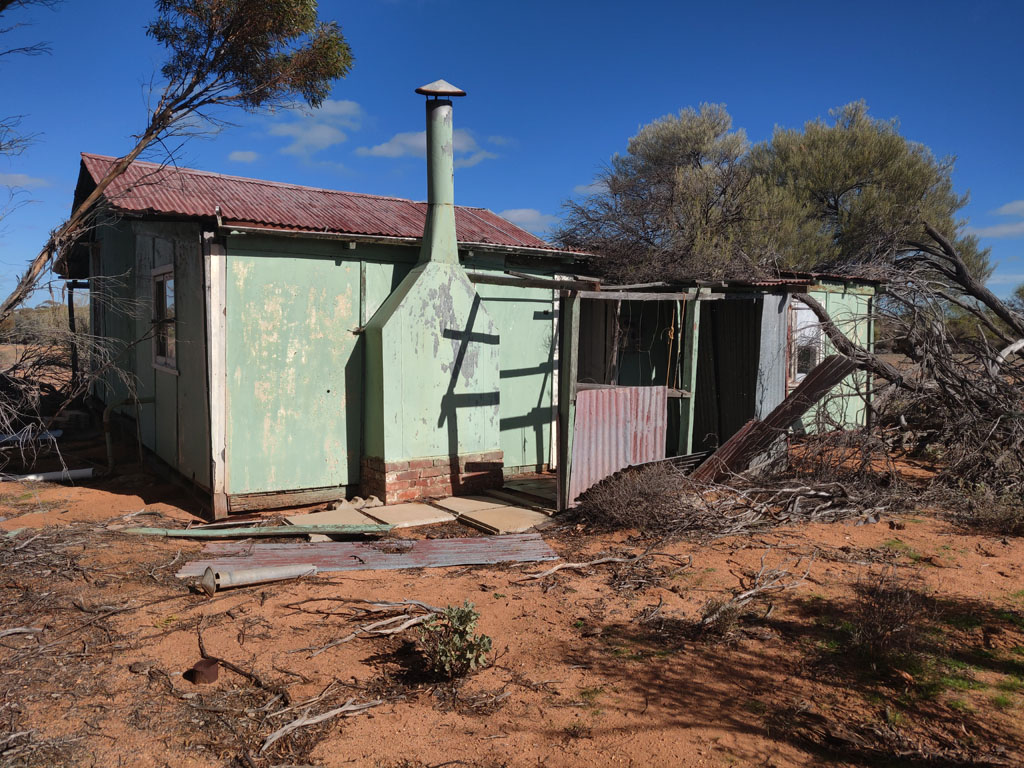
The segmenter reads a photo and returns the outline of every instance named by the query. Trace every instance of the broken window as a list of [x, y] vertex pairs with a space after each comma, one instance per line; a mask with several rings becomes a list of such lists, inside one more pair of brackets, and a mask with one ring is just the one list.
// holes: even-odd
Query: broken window
[[790, 305], [789, 366], [789, 386], [796, 386], [815, 367], [820, 363], [824, 356], [823, 337], [820, 324], [817, 317], [809, 307], [798, 300], [793, 298]]
[[176, 340], [175, 291], [173, 267], [167, 265], [152, 272], [153, 286], [154, 363], [156, 367], [170, 370], [176, 372]]

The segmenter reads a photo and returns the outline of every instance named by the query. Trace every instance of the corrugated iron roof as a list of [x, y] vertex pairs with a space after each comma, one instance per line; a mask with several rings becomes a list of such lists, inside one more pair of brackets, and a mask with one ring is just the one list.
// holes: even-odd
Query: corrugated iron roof
[[[404, 199], [294, 185], [136, 161], [106, 189], [105, 196], [114, 207], [125, 212], [212, 218], [216, 216], [218, 205], [223, 222], [315, 232], [419, 239], [423, 233], [427, 204]], [[456, 206], [455, 216], [458, 241], [466, 243], [560, 251], [554, 246], [486, 209]], [[96, 184], [103, 176], [116, 158], [82, 152], [82, 167]]]

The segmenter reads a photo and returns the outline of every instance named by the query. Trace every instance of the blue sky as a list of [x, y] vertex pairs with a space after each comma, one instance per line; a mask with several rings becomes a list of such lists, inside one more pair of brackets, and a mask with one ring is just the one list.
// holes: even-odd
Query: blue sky
[[[990, 285], [1001, 294], [1024, 281], [1024, 3], [1016, 2], [731, 2], [456, 2], [452, 0], [366, 0], [354, 4], [320, 0], [321, 17], [339, 21], [357, 59], [350, 76], [336, 84], [330, 100], [318, 114], [224, 115], [235, 123], [214, 136], [189, 142], [178, 154], [180, 164], [219, 172], [423, 200], [426, 194], [421, 139], [423, 108], [413, 88], [441, 77], [469, 92], [456, 106], [457, 149], [456, 198], [460, 204], [488, 207], [540, 233], [559, 217], [561, 202], [592, 181], [595, 173], [645, 123], [682, 107], [721, 102], [754, 142], [769, 137], [775, 125], [796, 127], [844, 103], [864, 98], [876, 117], [899, 117], [903, 135], [930, 146], [937, 155], [957, 155], [955, 185], [972, 196], [966, 214], [998, 264]], [[55, 10], [35, 9], [8, 17], [33, 23], [4, 36], [2, 48], [44, 39], [53, 47], [51, 56], [0, 58], [0, 114], [24, 114], [23, 128], [39, 137], [20, 157], [0, 160], [0, 183], [22, 187], [21, 205], [0, 222], [0, 291], [6, 294], [18, 272], [69, 210], [81, 151], [115, 155], [126, 153], [145, 122], [146, 94], [164, 55], [143, 33], [154, 6], [144, 0], [67, 0]]]

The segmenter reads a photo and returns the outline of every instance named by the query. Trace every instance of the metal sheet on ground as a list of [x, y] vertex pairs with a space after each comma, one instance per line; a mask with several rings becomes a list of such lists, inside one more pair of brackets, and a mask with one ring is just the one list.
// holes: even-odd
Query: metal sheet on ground
[[537, 533], [502, 536], [409, 541], [395, 539], [372, 542], [279, 543], [235, 542], [219, 542], [204, 549], [204, 553], [219, 555], [214, 558], [187, 563], [175, 574], [180, 578], [200, 576], [206, 568], [221, 569], [251, 568], [301, 563], [313, 565], [320, 571], [382, 570], [465, 565], [490, 564], [502, 562], [532, 562], [558, 559], [557, 555]]

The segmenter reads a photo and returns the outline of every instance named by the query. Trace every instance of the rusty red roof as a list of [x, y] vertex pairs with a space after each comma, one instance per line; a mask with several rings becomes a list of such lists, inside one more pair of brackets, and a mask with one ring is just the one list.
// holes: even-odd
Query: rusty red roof
[[[117, 209], [124, 212], [214, 218], [219, 206], [223, 223], [316, 232], [404, 238], [421, 238], [428, 204], [404, 199], [294, 185], [136, 161], [106, 189], [105, 197]], [[456, 206], [457, 238], [462, 243], [560, 251], [554, 246], [487, 209]], [[82, 152], [82, 168], [96, 184], [116, 158]]]

